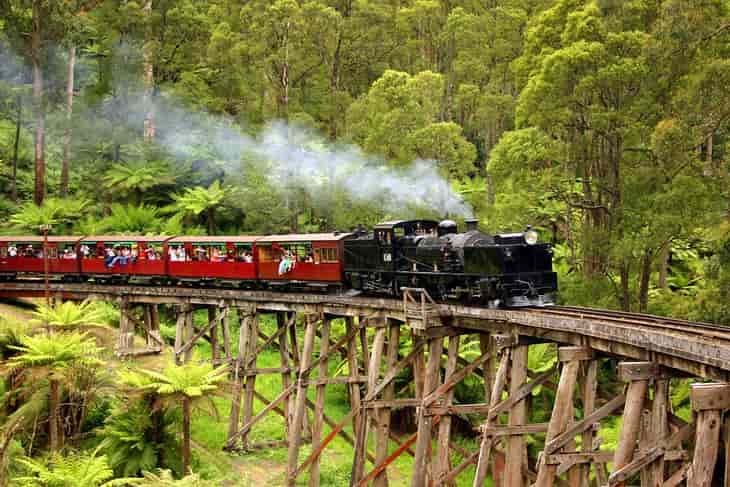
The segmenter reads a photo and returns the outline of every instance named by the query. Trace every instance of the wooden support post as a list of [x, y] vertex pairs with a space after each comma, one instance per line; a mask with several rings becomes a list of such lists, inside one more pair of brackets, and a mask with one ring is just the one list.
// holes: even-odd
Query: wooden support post
[[[378, 429], [376, 433], [376, 455], [375, 464], [378, 465], [384, 463], [388, 456], [388, 441], [390, 429], [391, 409], [388, 405], [379, 410]], [[393, 369], [398, 361], [399, 344], [400, 336], [400, 324], [392, 320], [388, 320], [389, 327], [387, 355], [385, 365], [385, 372], [389, 371]], [[375, 476], [373, 484], [377, 487], [387, 487], [388, 483], [387, 472], [384, 470]], [[395, 388], [392, 381], [384, 388], [382, 396], [384, 401], [390, 401], [394, 399], [395, 395]]]
[[[587, 350], [577, 347], [564, 347], [559, 350], [559, 357], [563, 364], [545, 442], [548, 443], [564, 432], [574, 414], [573, 395], [580, 366], [580, 359], [587, 354], [582, 353]], [[553, 487], [558, 465], [546, 463], [546, 457], [544, 453], [539, 464], [536, 487]], [[574, 477], [573, 482], [578, 481]]]
[[297, 381], [295, 406], [293, 422], [290, 433], [288, 453], [287, 472], [287, 486], [295, 486], [295, 481], [294, 472], [296, 471], [304, 421], [306, 414], [307, 371], [312, 360], [312, 353], [314, 342], [316, 327], [316, 321], [308, 316], [306, 320], [306, 324], [304, 340]]
[[[312, 428], [312, 449], [316, 450], [320, 447], [323, 428], [323, 424], [326, 384], [317, 385], [316, 393], [315, 406]], [[320, 337], [319, 357], [326, 356], [329, 352], [330, 338], [330, 327], [331, 323], [329, 318], [325, 318], [322, 323]], [[319, 487], [320, 483], [320, 457], [318, 456], [311, 462], [309, 484], [310, 487]], [[328, 359], [319, 363], [318, 379], [326, 379], [328, 376]]]
[[[599, 361], [594, 359], [583, 364], [584, 367], [581, 379], [581, 388], [583, 408], [583, 417], [587, 417], [595, 411], [597, 392], [597, 376]], [[581, 440], [581, 451], [587, 453], [593, 451], [593, 446], [595, 438], [595, 429], [589, 428], [582, 433]], [[580, 487], [589, 487], [590, 477], [590, 469], [591, 463], [587, 463], [580, 466]]]
[[[195, 332], [194, 327], [193, 319], [194, 313], [194, 309], [191, 305], [186, 309], [185, 318], [185, 337], [183, 343], [185, 343], [190, 340], [191, 340]], [[189, 362], [192, 358], [194, 347], [190, 346], [184, 353], [184, 363]]]
[[[654, 394], [652, 406], [650, 425], [650, 436], [647, 446], [659, 444], [669, 436], [669, 431], [668, 414], [670, 405], [669, 400], [669, 380], [665, 378], [659, 378], [654, 381]], [[664, 455], [661, 455], [648, 469], [648, 482], [651, 487], [664, 485], [665, 475]]]
[[[250, 329], [249, 322], [252, 318], [249, 314], [248, 310], [239, 309], [238, 312], [240, 322], [238, 348], [237, 356], [234, 363], [232, 399], [231, 410], [229, 421], [228, 435], [229, 441], [234, 438], [238, 431], [240, 415], [242, 390], [244, 377], [241, 372], [241, 369], [245, 361]], [[231, 448], [234, 448], [232, 443]]]
[[730, 384], [692, 384], [690, 397], [693, 410], [697, 412], [697, 422], [695, 448], [692, 464], [687, 473], [687, 487], [710, 487], [713, 483], [713, 478], [720, 445], [720, 434], [722, 427], [722, 411], [730, 408]]
[[[348, 336], [353, 336], [353, 338], [347, 342], [346, 346], [347, 350], [347, 360], [350, 379], [356, 379], [359, 375], [359, 367], [357, 357], [357, 348], [355, 334], [354, 336], [356, 326], [352, 317], [345, 317], [346, 332]], [[361, 407], [361, 393], [359, 384], [353, 381], [349, 385], [350, 408], [356, 413], [353, 416], [353, 433], [356, 439], [360, 435], [359, 426], [360, 422], [358, 417], [365, 412]]]
[[[630, 380], [627, 391], [623, 417], [623, 424], [621, 429], [619, 442], [614, 455], [613, 470], [617, 471], [631, 462], [638, 438], [643, 408], [648, 386], [648, 381], [655, 373], [656, 366], [650, 362], [628, 363], [619, 363], [619, 375], [625, 380]], [[623, 482], [617, 485], [624, 486]]]
[[230, 328], [231, 312], [230, 308], [227, 308], [223, 320], [222, 328], [223, 330], [223, 344], [224, 352], [226, 360], [232, 360], [231, 339]]
[[[438, 443], [438, 458], [435, 464], [434, 477], [436, 484], [454, 486], [455, 484], [453, 481], [446, 483], [445, 479], [451, 469], [450, 457], [449, 456], [450, 451], [449, 447], [451, 432], [451, 416], [447, 415], [439, 422]], [[456, 367], [459, 347], [460, 337], [458, 335], [449, 337], [448, 352], [445, 370], [445, 382], [456, 371]], [[445, 394], [444, 401], [444, 405], [450, 406], [452, 402], [454, 394], [454, 389], [452, 388]]]
[[[292, 325], [289, 329], [291, 358], [294, 369], [300, 369], [300, 353], [298, 341], [296, 325], [297, 321], [297, 313], [291, 313], [292, 319]], [[311, 437], [311, 432], [309, 428], [308, 413], [305, 411], [302, 417], [303, 426], [302, 427], [302, 435], [307, 438]], [[296, 400], [292, 395], [290, 405], [292, 413], [292, 421], [295, 408], [294, 404]], [[295, 381], [296, 379], [296, 372], [295, 374]]]
[[209, 332], [210, 336], [211, 352], [212, 360], [216, 363], [220, 357], [220, 353], [218, 345], [218, 326], [217, 322], [219, 313], [221, 312], [220, 309], [215, 306], [208, 306], [208, 323], [216, 323], [211, 326]]
[[723, 485], [727, 486], [730, 485], [730, 415], [725, 411], [725, 419], [722, 436], [723, 436], [723, 442], [725, 449], [725, 466], [724, 470], [725, 478], [725, 482]]
[[[482, 437], [476, 471], [473, 483], [473, 487], [483, 487], [489, 466], [494, 439], [489, 434], [489, 428], [497, 423], [496, 418], [488, 420], [483, 426]], [[505, 387], [510, 361], [510, 349], [506, 348], [502, 352], [499, 365], [490, 395], [489, 405], [492, 410], [500, 401], [502, 392]]]
[[[250, 363], [256, 369], [256, 349], [258, 333], [258, 314], [256, 313], [247, 321], [250, 328], [248, 334], [249, 338], [243, 360], [240, 366], [246, 371]], [[243, 423], [246, 424], [250, 421], [253, 415], [254, 395], [256, 378], [256, 374], [245, 374], [245, 385], [243, 401]], [[241, 436], [242, 448], [248, 449], [248, 432]]]
[[[382, 358], [387, 330], [383, 325], [376, 329], [375, 335], [373, 341], [371, 354], [368, 361], [368, 377], [367, 388], [368, 394], [376, 386], [380, 377], [380, 371]], [[362, 449], [355, 452], [356, 470], [359, 481], [364, 472], [365, 460], [365, 454], [367, 450], [367, 440], [370, 428], [376, 433], [376, 443], [377, 441], [377, 433], [382, 430], [379, 423], [380, 415], [380, 408], [368, 409], [370, 416], [361, 439]], [[385, 477], [381, 475], [375, 486], [387, 485], [387, 481]], [[385, 436], [386, 446], [387, 449], [387, 436]], [[365, 330], [364, 326], [361, 331]]]
[[149, 348], [159, 351], [162, 351], [162, 340], [160, 330], [160, 322], [158, 306], [159, 305], [153, 304], [148, 305], [150, 321], [150, 326], [148, 331], [147, 344]]
[[[289, 327], [289, 320], [285, 312], [278, 312], [276, 315], [278, 331], [282, 331], [278, 344], [281, 366], [284, 369], [290, 369], [290, 364], [289, 359], [290, 355], [287, 340], [287, 331], [282, 329]], [[292, 395], [284, 399], [283, 406], [286, 436], [288, 439], [292, 422], [292, 415], [293, 411], [292, 402]], [[291, 384], [291, 372], [287, 370], [281, 374], [282, 384], [283, 389], [288, 389]]]
[[134, 348], [134, 325], [130, 318], [129, 314], [131, 310], [128, 298], [122, 297], [120, 301], [120, 324], [117, 355], [123, 356], [132, 352]]
[[[413, 467], [413, 473], [411, 483], [411, 487], [421, 487], [427, 485], [427, 481], [430, 477], [428, 470], [429, 462], [429, 449], [431, 445], [432, 434], [433, 416], [427, 415], [424, 407], [419, 407], [418, 416], [418, 427], [416, 445], [416, 452]], [[429, 353], [428, 362], [426, 367], [423, 390], [424, 396], [426, 396], [432, 392], [438, 387], [440, 372], [440, 360], [443, 347], [443, 337], [438, 337], [429, 339]]]
[[[508, 437], [507, 444], [504, 481], [505, 485], [511, 487], [517, 487], [525, 485], [524, 476], [524, 463], [523, 451], [525, 447], [525, 440], [522, 435]], [[527, 375], [528, 345], [515, 346], [512, 352], [510, 379], [510, 395], [517, 393], [521, 386], [526, 381]], [[512, 407], [509, 413], [508, 426], [523, 426], [527, 418], [527, 405], [523, 399]]]
[[187, 305], [182, 305], [177, 308], [177, 316], [176, 325], [175, 340], [174, 351], [175, 361], [177, 365], [181, 364], [182, 360], [178, 352], [182, 347], [185, 341], [185, 325], [186, 309]]

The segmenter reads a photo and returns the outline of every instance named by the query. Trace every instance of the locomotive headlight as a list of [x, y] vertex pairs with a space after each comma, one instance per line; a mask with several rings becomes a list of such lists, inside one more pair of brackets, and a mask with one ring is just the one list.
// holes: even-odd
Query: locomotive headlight
[[535, 230], [529, 229], [528, 229], [523, 234], [525, 242], [529, 245], [535, 245], [538, 241], [538, 234]]

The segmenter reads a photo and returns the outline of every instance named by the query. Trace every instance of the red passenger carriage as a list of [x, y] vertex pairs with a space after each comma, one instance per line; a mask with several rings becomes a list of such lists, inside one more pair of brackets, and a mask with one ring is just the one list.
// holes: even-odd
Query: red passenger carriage
[[320, 283], [324, 284], [341, 283], [343, 268], [343, 241], [352, 234], [346, 233], [336, 233], [280, 235], [275, 235], [258, 238], [256, 242], [257, 258], [259, 269], [259, 279], [273, 283], [294, 282]]
[[257, 280], [255, 257], [255, 244], [257, 237], [247, 236], [198, 236], [196, 237], [182, 237], [174, 238], [168, 241], [168, 269], [170, 277], [186, 280], [222, 280]]
[[[22, 274], [44, 274], [44, 237], [37, 236], [9, 237], [2, 236], [0, 240], [0, 275], [11, 276]], [[78, 275], [80, 270], [78, 261], [76, 257], [78, 245], [81, 237], [67, 237], [49, 236], [47, 241], [48, 261], [48, 270], [50, 274]]]
[[167, 275], [167, 242], [172, 237], [160, 236], [88, 236], [80, 240], [78, 253], [81, 261], [81, 272], [86, 275], [93, 276], [122, 276], [163, 277]]

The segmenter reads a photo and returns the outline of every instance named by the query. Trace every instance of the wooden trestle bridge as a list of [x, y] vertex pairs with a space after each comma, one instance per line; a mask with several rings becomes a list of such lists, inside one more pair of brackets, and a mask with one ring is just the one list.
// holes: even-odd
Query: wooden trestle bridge
[[[178, 316], [174, 352], [177, 361], [190, 360], [194, 344], [201, 339], [211, 343], [214, 363], [231, 363], [234, 386], [226, 449], [244, 451], [261, 447], [250, 440], [251, 431], [266, 414], [279, 414], [285, 419], [287, 440], [265, 444], [288, 447], [287, 484], [291, 485], [308, 470], [310, 487], [319, 485], [320, 460], [336, 436], [354, 446], [350, 485], [388, 486], [388, 467], [400, 455], [414, 456], [411, 486], [450, 485], [473, 464], [477, 467], [473, 486], [481, 486], [489, 474], [498, 486], [565, 485], [572, 487], [638, 485], [651, 487], [730, 485], [730, 328], [643, 315], [566, 307], [516, 310], [503, 310], [432, 303], [420, 290], [407, 290], [404, 300], [205, 288], [122, 286], [51, 283], [51, 293], [57, 299], [98, 299], [118, 302], [122, 311], [118, 354], [159, 353], [162, 349], [156, 306], [167, 305], [175, 309]], [[480, 449], [467, 452], [452, 440], [452, 419], [459, 414], [482, 418]], [[678, 379], [695, 379], [691, 389], [692, 421], [688, 423], [674, 414], [668, 397]], [[529, 347], [546, 341], [558, 344], [558, 364], [539, 374], [528, 369]], [[333, 420], [325, 407], [325, 389], [330, 384], [347, 384], [352, 408], [344, 418]], [[549, 422], [528, 423], [532, 393], [538, 386], [556, 391]], [[473, 404], [456, 403], [453, 388], [470, 375], [479, 376], [484, 385], [482, 397]], [[390, 428], [393, 411], [413, 407], [418, 430], [409, 436], [397, 436]], [[621, 434], [613, 451], [601, 447], [600, 422], [622, 415]], [[43, 296], [42, 282], [0, 283], [0, 296]], [[598, 380], [599, 369], [616, 368], [626, 387], [618, 391], [604, 390]], [[284, 388], [278, 395], [256, 389], [256, 379], [263, 374], [280, 374]], [[256, 355], [266, 347], [278, 347], [281, 363], [277, 368], [257, 368]], [[409, 368], [415, 380], [411, 398], [396, 394], [394, 379]], [[459, 355], [467, 335], [478, 336], [479, 349], [470, 362]], [[262, 314], [276, 315], [277, 331], [267, 337], [258, 326]], [[196, 329], [192, 318], [194, 309], [208, 309], [209, 324]], [[329, 362], [347, 361], [347, 375], [330, 376]], [[144, 332], [146, 348], [134, 349], [135, 330]], [[332, 319], [345, 319], [343, 336], [335, 336]], [[411, 352], [404, 356], [399, 355], [399, 342], [411, 338]], [[312, 443], [307, 455], [302, 454], [302, 442]], [[234, 314], [240, 318], [240, 328], [231, 325]], [[308, 389], [316, 392], [314, 402], [307, 398]], [[574, 413], [578, 404], [583, 412], [580, 418]], [[261, 401], [263, 408], [254, 409], [254, 401]], [[451, 462], [457, 451], [461, 463]]]

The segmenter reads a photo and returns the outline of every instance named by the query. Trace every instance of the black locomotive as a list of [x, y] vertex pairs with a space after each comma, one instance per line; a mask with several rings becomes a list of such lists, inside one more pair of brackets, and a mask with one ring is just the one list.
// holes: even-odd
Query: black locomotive
[[456, 222], [449, 220], [439, 222], [430, 220], [389, 221], [376, 225], [372, 233], [361, 230], [344, 242], [346, 285], [358, 291], [399, 295], [402, 287], [425, 288], [435, 299], [477, 302], [491, 306], [542, 306], [554, 304], [557, 290], [557, 276], [552, 270], [551, 248], [548, 244], [538, 243], [538, 233], [529, 228], [521, 233], [489, 235], [479, 231], [475, 220], [467, 220], [467, 231], [459, 234]]

